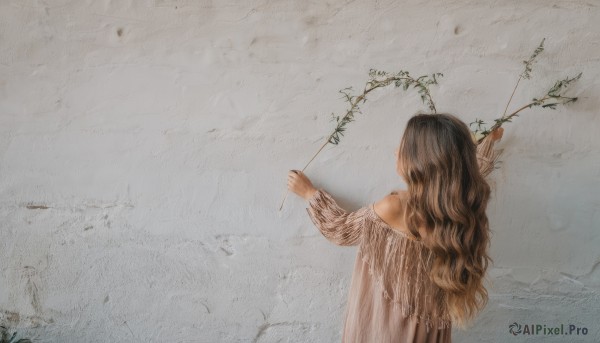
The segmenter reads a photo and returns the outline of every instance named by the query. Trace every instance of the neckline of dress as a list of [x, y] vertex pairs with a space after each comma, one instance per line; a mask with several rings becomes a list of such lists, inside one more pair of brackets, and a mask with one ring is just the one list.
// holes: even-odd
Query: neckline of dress
[[408, 239], [414, 241], [419, 242], [421, 241], [400, 230], [392, 227], [386, 222], [375, 212], [374, 207], [374, 203], [372, 203], [369, 207], [371, 214], [372, 212], [372, 217], [376, 219], [382, 226], [394, 232], [395, 233], [400, 235]]

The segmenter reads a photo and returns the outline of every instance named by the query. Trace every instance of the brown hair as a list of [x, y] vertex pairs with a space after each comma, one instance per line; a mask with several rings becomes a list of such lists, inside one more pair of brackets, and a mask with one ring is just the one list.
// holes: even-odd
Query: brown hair
[[488, 293], [483, 284], [488, 264], [493, 261], [488, 255], [490, 231], [486, 209], [491, 190], [489, 185], [480, 171], [476, 154], [476, 146], [467, 125], [452, 114], [430, 114], [418, 113], [409, 119], [400, 144], [398, 159], [400, 163], [399, 170], [408, 187], [408, 197], [406, 201], [406, 222], [408, 230], [418, 238], [422, 238], [417, 228], [424, 227], [427, 233], [424, 242], [434, 255], [429, 275], [432, 281], [445, 292], [447, 309], [452, 321], [462, 328], [488, 303]]

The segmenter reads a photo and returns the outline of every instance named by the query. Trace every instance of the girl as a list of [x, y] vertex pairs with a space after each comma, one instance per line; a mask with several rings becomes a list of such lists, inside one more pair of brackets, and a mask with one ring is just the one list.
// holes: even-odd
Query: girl
[[488, 295], [483, 283], [488, 265], [493, 260], [488, 256], [489, 232], [488, 218], [485, 212], [491, 190], [485, 178], [493, 169], [500, 151], [493, 150], [493, 142], [502, 138], [503, 128], [496, 129], [476, 145], [468, 126], [454, 115], [418, 113], [409, 119], [399, 146], [395, 152], [397, 173], [404, 179], [407, 189], [392, 192], [378, 201], [350, 213], [342, 209], [328, 192], [321, 188], [317, 189], [303, 172], [292, 170], [288, 176], [288, 188], [308, 202], [307, 212], [314, 224], [328, 241], [343, 246], [359, 245], [352, 277], [345, 314], [342, 342], [451, 342], [452, 323], [463, 329], [487, 303]]

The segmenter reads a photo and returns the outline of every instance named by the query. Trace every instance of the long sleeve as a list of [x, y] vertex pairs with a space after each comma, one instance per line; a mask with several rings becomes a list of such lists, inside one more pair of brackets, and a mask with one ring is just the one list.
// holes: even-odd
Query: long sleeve
[[476, 147], [479, 168], [483, 176], [486, 177], [494, 170], [499, 157], [503, 150], [496, 150], [493, 148], [494, 142], [492, 139], [491, 134], [488, 134]]
[[347, 246], [358, 245], [362, 237], [363, 226], [365, 217], [365, 213], [368, 209], [367, 205], [353, 212], [347, 212], [337, 204], [331, 195], [320, 188], [308, 201], [309, 205], [306, 209], [315, 226], [319, 229], [323, 236], [336, 245]]

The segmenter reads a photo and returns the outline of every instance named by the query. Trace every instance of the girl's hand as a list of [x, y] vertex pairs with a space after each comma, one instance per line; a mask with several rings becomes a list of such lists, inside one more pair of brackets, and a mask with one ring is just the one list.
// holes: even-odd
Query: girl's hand
[[313, 185], [309, 179], [301, 171], [297, 170], [290, 170], [288, 174], [288, 189], [292, 191], [301, 197], [307, 200], [314, 194], [317, 190]]
[[495, 141], [500, 140], [502, 137], [504, 129], [502, 127], [498, 127], [498, 128], [491, 132], [490, 135], [492, 135], [492, 140]]

